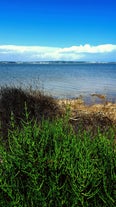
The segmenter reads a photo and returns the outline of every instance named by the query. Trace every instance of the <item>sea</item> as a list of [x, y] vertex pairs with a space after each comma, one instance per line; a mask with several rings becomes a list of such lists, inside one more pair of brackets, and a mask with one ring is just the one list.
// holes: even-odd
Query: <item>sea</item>
[[48, 63], [50, 64], [42, 63], [10, 63], [0, 63], [0, 87], [8, 86], [19, 87], [36, 90], [42, 90], [45, 94], [55, 97], [53, 98], [70, 99], [82, 98], [85, 102], [89, 103], [93, 101], [101, 102], [99, 97], [92, 95], [99, 94], [104, 95], [108, 101], [116, 102], [116, 63]]

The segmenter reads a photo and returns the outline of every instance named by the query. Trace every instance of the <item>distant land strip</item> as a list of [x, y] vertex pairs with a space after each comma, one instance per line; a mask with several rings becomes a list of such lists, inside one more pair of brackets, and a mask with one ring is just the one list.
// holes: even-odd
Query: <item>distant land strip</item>
[[116, 64], [116, 62], [101, 62], [95, 61], [97, 62], [85, 61], [0, 61], [0, 64]]

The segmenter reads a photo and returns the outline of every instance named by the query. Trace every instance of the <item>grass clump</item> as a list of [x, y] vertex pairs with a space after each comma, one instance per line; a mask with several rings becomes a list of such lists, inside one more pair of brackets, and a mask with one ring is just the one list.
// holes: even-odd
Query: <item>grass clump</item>
[[57, 118], [51, 121], [43, 119], [40, 124], [33, 122], [29, 119], [29, 115], [26, 111], [25, 119], [21, 120], [21, 129], [15, 123], [13, 115], [12, 115], [11, 120], [12, 130], [8, 130], [8, 148], [7, 150], [3, 142], [1, 142], [0, 149], [0, 207], [56, 207], [78, 207], [116, 207], [116, 193], [116, 146], [112, 143], [115, 135], [113, 129], [104, 134], [99, 131], [99, 129], [93, 140], [90, 132], [79, 130], [77, 134], [75, 134], [71, 126], [69, 125], [67, 117], [61, 118]]

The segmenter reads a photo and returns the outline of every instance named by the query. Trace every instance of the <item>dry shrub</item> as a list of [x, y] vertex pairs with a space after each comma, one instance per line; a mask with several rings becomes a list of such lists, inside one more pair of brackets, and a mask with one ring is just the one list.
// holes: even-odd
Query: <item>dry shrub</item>
[[12, 112], [13, 113], [16, 124], [16, 125], [20, 125], [20, 123], [23, 118], [24, 121], [25, 117], [25, 104], [27, 108], [29, 113], [29, 117], [32, 121], [33, 118], [35, 121], [35, 118], [38, 122], [42, 120], [43, 116], [46, 119], [52, 119], [57, 116], [61, 115], [62, 112], [61, 112], [60, 108], [55, 100], [51, 97], [43, 94], [43, 93], [39, 91], [31, 92], [27, 91], [20, 88], [8, 87], [2, 87], [0, 91], [0, 115], [1, 127], [1, 131], [4, 137], [8, 136], [7, 135], [8, 129], [10, 127], [11, 113]]
[[71, 117], [70, 122], [73, 126], [76, 132], [78, 131], [79, 127], [81, 127], [81, 130], [85, 130], [93, 132], [92, 133], [92, 135], [94, 135], [98, 132], [98, 128], [99, 128], [101, 132], [105, 132], [109, 130], [112, 127], [114, 127], [113, 123], [108, 117], [104, 116], [100, 113], [86, 114], [81, 114], [83, 113], [79, 114], [74, 118], [72, 118]]

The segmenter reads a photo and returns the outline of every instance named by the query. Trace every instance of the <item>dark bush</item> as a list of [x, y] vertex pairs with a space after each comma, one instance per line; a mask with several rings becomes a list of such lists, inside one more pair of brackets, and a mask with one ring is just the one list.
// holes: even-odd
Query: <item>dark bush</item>
[[7, 136], [8, 128], [9, 130], [10, 126], [11, 113], [13, 113], [16, 125], [19, 125], [20, 127], [20, 121], [25, 119], [25, 106], [28, 110], [29, 114], [29, 117], [32, 121], [32, 119], [36, 119], [38, 122], [42, 120], [42, 118], [48, 119], [52, 119], [62, 113], [61, 112], [61, 111], [55, 100], [51, 97], [43, 94], [42, 92], [38, 91], [29, 91], [23, 90], [20, 88], [9, 87], [5, 87], [0, 89], [0, 112], [1, 130], [2, 134], [5, 138]]

